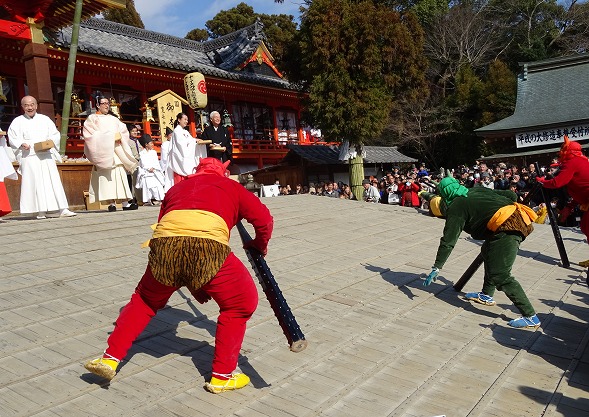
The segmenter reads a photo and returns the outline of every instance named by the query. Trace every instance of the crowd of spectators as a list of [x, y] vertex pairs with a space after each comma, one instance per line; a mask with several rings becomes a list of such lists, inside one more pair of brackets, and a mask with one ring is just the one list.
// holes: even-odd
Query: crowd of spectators
[[[288, 185], [280, 187], [280, 195], [307, 194], [345, 199], [355, 199], [373, 203], [391, 204], [426, 209], [428, 208], [428, 202], [420, 196], [422, 191], [435, 194], [437, 184], [445, 175], [452, 175], [463, 185], [468, 188], [477, 187], [505, 190], [513, 190], [521, 203], [534, 187], [538, 173], [534, 164], [519, 166], [502, 162], [491, 164], [478, 160], [474, 166], [462, 165], [450, 170], [441, 169], [433, 172], [428, 169], [425, 164], [413, 165], [408, 169], [403, 170], [397, 167], [387, 172], [380, 178], [372, 176], [363, 180], [364, 192], [362, 196], [354, 196], [349, 185], [342, 182], [325, 182], [311, 183], [307, 186], [299, 184], [293, 189]], [[571, 204], [565, 190], [545, 190], [546, 198], [559, 215], [559, 221], [568, 226], [576, 226], [580, 215], [577, 208]], [[539, 193], [535, 193], [527, 204], [541, 214], [545, 213], [544, 204]], [[552, 176], [558, 169], [558, 162], [555, 158], [548, 166], [541, 167], [541, 176]]]

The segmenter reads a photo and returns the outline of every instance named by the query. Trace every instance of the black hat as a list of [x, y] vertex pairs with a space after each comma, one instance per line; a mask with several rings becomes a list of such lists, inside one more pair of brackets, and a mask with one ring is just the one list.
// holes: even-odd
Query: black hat
[[362, 185], [369, 184], [370, 184], [370, 180], [368, 179], [363, 179], [362, 181]]
[[166, 127], [165, 136], [167, 136], [173, 133], [173, 131], [170, 127]]
[[153, 141], [150, 135], [148, 134], [144, 134], [139, 138], [139, 142], [144, 148], [146, 144]]

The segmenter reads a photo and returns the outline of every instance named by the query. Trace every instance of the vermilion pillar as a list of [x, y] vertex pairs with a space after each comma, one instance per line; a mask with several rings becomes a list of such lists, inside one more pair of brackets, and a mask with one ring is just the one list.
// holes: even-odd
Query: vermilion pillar
[[24, 47], [23, 56], [25, 67], [26, 80], [28, 88], [28, 94], [33, 96], [37, 99], [38, 105], [38, 112], [42, 114], [46, 115], [52, 119], [55, 117], [55, 110], [49, 68], [49, 59], [47, 51], [47, 47], [43, 44], [33, 43], [29, 43]]

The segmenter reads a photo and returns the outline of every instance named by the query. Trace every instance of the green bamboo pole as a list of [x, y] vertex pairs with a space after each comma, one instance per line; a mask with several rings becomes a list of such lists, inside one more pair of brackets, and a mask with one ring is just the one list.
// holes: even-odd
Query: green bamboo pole
[[68, 68], [66, 78], [64, 96], [64, 100], [62, 108], [61, 136], [60, 145], [60, 152], [63, 156], [65, 154], [71, 104], [71, 97], [73, 86], [73, 80], [74, 76], [80, 26], [83, 4], [83, 0], [76, 0], [75, 12], [74, 13], [72, 33], [68, 62]]
[[356, 200], [362, 201], [362, 198], [364, 189], [362, 183], [363, 178], [364, 180], [364, 170], [362, 152], [362, 146], [352, 145], [350, 146], [356, 146], [357, 155], [349, 160], [350, 186]]

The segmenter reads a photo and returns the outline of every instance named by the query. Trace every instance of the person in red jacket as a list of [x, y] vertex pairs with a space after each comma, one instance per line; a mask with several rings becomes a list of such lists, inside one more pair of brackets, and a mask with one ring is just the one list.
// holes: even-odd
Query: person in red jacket
[[405, 182], [398, 185], [398, 191], [401, 196], [401, 206], [410, 207], [419, 207], [420, 205], [418, 193], [421, 190], [419, 185], [411, 178], [408, 178]]
[[245, 246], [265, 255], [273, 227], [273, 219], [268, 209], [256, 196], [245, 189], [241, 184], [226, 177], [228, 161], [224, 163], [215, 158], [203, 158], [197, 168], [196, 172], [170, 189], [164, 198], [153, 236], [149, 243], [150, 249], [147, 268], [128, 304], [122, 309], [110, 336], [103, 356], [84, 364], [87, 370], [109, 380], [115, 377], [118, 364], [126, 355], [131, 345], [159, 310], [164, 307], [172, 294], [185, 285], [198, 302], [203, 303], [212, 298], [219, 306], [211, 380], [204, 385], [207, 390], [214, 393], [241, 388], [248, 384], [250, 379], [247, 375], [235, 371], [246, 328], [246, 323], [255, 311], [258, 301], [257, 289], [248, 270], [229, 248], [229, 232], [242, 218], [253, 224], [256, 237]]
[[[586, 213], [589, 208], [589, 159], [583, 154], [580, 143], [571, 140], [565, 135], [564, 142], [561, 148], [559, 157], [560, 167], [559, 173], [553, 178], [548, 180], [544, 177], [537, 177], [537, 180], [546, 188], [559, 188], [567, 185], [567, 191], [571, 198], [578, 204], [584, 213], [581, 219], [580, 229], [589, 240], [589, 214]], [[589, 259], [578, 263], [584, 267], [589, 267]]]

